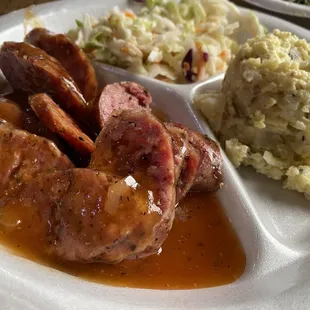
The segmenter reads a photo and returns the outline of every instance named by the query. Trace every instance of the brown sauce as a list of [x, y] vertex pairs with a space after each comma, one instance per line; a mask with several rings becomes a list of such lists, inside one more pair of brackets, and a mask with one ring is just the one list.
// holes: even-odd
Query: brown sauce
[[152, 107], [152, 114], [156, 117], [162, 122], [169, 122], [170, 120], [169, 116], [162, 110], [159, 108], [155, 106], [156, 107]]
[[[154, 289], [191, 289], [209, 287], [227, 284], [233, 282], [241, 276], [245, 268], [246, 258], [241, 245], [236, 235], [215, 196], [203, 193], [190, 193], [180, 204], [177, 210], [173, 228], [163, 245], [160, 254], [151, 256], [147, 258], [133, 261], [126, 261], [116, 265], [94, 264], [63, 263], [42, 254], [43, 244], [35, 236], [35, 223], [40, 221], [31, 210], [18, 205], [13, 208], [0, 208], [0, 242], [13, 252], [28, 259], [59, 270], [86, 280], [116, 286], [134, 287]], [[14, 93], [7, 97], [16, 102], [24, 111], [28, 113], [27, 95]], [[5, 110], [3, 105], [1, 111], [3, 118], [8, 120], [15, 119], [19, 120], [19, 114], [10, 105]], [[169, 121], [168, 117], [159, 109], [155, 109], [155, 115], [163, 121]], [[30, 125], [27, 120], [27, 126], [38, 127], [37, 121]], [[18, 221], [22, 222], [18, 229], [14, 229]], [[6, 102], [3, 98], [0, 104]], [[13, 229], [7, 229], [11, 225]]]
[[4, 209], [0, 210], [0, 242], [17, 254], [32, 260], [86, 280], [116, 286], [134, 287], [154, 289], [187, 289], [202, 288], [223, 285], [233, 282], [241, 276], [245, 268], [246, 258], [241, 245], [229, 221], [225, 215], [222, 208], [214, 195], [199, 193], [190, 193], [179, 206], [176, 212], [176, 218], [172, 230], [163, 245], [160, 254], [151, 256], [147, 258], [133, 261], [126, 261], [116, 265], [94, 264], [61, 263], [44, 256], [40, 253], [40, 247], [38, 242], [32, 238], [27, 224], [31, 225], [32, 217], [31, 211], [28, 215], [23, 214], [24, 223], [19, 230], [4, 230], [1, 225], [4, 221], [14, 223], [17, 215], [13, 214], [10, 220], [11, 212], [5, 214]]

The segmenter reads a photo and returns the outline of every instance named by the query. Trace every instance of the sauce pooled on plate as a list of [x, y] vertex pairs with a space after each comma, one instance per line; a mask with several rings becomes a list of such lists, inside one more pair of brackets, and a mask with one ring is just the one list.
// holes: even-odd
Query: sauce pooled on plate
[[42, 255], [40, 245], [37, 241], [29, 238], [29, 227], [32, 223], [32, 214], [23, 214], [23, 220], [20, 226], [20, 230], [3, 230], [2, 221], [10, 221], [10, 216], [16, 221], [17, 214], [11, 213], [7, 214], [0, 210], [0, 242], [8, 247], [14, 252], [26, 258], [79, 277], [86, 280], [110, 285], [154, 289], [189, 289], [202, 288], [223, 285], [233, 282], [241, 276], [244, 270], [246, 262], [245, 254], [237, 237], [215, 195], [202, 193], [190, 193], [180, 204], [177, 209], [173, 228], [158, 254], [144, 259], [125, 261], [115, 265], [95, 264], [64, 263]]

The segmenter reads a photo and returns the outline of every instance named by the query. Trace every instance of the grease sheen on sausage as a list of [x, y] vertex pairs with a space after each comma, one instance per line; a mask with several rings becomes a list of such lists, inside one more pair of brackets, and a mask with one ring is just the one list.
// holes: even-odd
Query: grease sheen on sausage
[[122, 177], [126, 177], [130, 175], [136, 179], [138, 183], [144, 188], [149, 201], [149, 212], [154, 211], [161, 215], [153, 229], [153, 234], [148, 237], [148, 246], [142, 251], [137, 251], [130, 257], [135, 258], [145, 256], [156, 253], [170, 231], [174, 217], [175, 201], [175, 184], [174, 157], [171, 138], [168, 132], [162, 123], [146, 110], [127, 110], [118, 115], [110, 117], [105, 124], [100, 134], [96, 140], [96, 148], [91, 157], [90, 168], [95, 169]]
[[29, 181], [41, 173], [72, 168], [73, 165], [66, 155], [60, 152], [54, 143], [44, 138], [34, 135], [22, 130], [17, 129], [12, 125], [0, 119], [0, 202], [4, 190], [13, 191], [21, 184]]
[[25, 42], [29, 43], [43, 50], [48, 54], [57, 59], [68, 72], [76, 83], [81, 91], [87, 102], [91, 101], [97, 96], [98, 84], [95, 71], [90, 61], [82, 49], [81, 49], [64, 34], [56, 34], [44, 28], [35, 28], [29, 32], [25, 38]]
[[95, 149], [95, 145], [91, 139], [85, 134], [81, 130], [78, 126], [76, 122], [57, 105], [48, 95], [41, 93], [29, 97], [29, 103], [31, 107], [38, 117], [47, 128], [51, 131], [59, 135], [66, 141], [75, 149], [79, 152], [83, 154], [88, 154], [92, 153]]
[[57, 60], [43, 51], [27, 43], [5, 42], [2, 46], [0, 52], [0, 67], [3, 73], [14, 89], [26, 91], [31, 94], [43, 92], [48, 94], [63, 108], [78, 120], [84, 122], [88, 114], [88, 109], [87, 104], [77, 85], [68, 73]]

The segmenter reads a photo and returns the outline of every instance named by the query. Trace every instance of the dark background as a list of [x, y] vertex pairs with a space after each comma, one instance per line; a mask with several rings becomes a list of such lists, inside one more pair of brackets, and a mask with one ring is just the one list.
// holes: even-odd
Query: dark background
[[[29, 6], [33, 4], [37, 4], [47, 2], [50, 0], [0, 0], [0, 15], [5, 14], [17, 9], [23, 8]], [[282, 18], [290, 21], [296, 24], [298, 24], [308, 29], [310, 29], [310, 19], [295, 17], [288, 16], [280, 14], [272, 13], [275, 16], [282, 17]], [[230, 0], [236, 4], [242, 6], [249, 8], [253, 8], [253, 6], [248, 4], [241, 0]], [[255, 9], [265, 12], [268, 12], [259, 8], [258, 8]], [[106, 1], [104, 0], [97, 0], [100, 1]], [[84, 1], [87, 3], [87, 0]]]

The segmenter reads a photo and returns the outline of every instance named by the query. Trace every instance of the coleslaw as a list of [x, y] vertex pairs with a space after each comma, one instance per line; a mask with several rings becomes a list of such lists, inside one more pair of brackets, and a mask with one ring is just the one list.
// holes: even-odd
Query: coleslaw
[[92, 59], [123, 68], [135, 73], [141, 74], [175, 83], [195, 82], [225, 71], [230, 60], [237, 50], [238, 46], [235, 36], [242, 21], [246, 23], [253, 37], [265, 31], [253, 13], [243, 17], [237, 7], [226, 0], [182, 0], [178, 3], [173, 0], [147, 0], [141, 11], [137, 14], [128, 9], [122, 11], [116, 6], [107, 16], [97, 19], [86, 14], [82, 21], [76, 20], [77, 28], [70, 30], [68, 34]]

